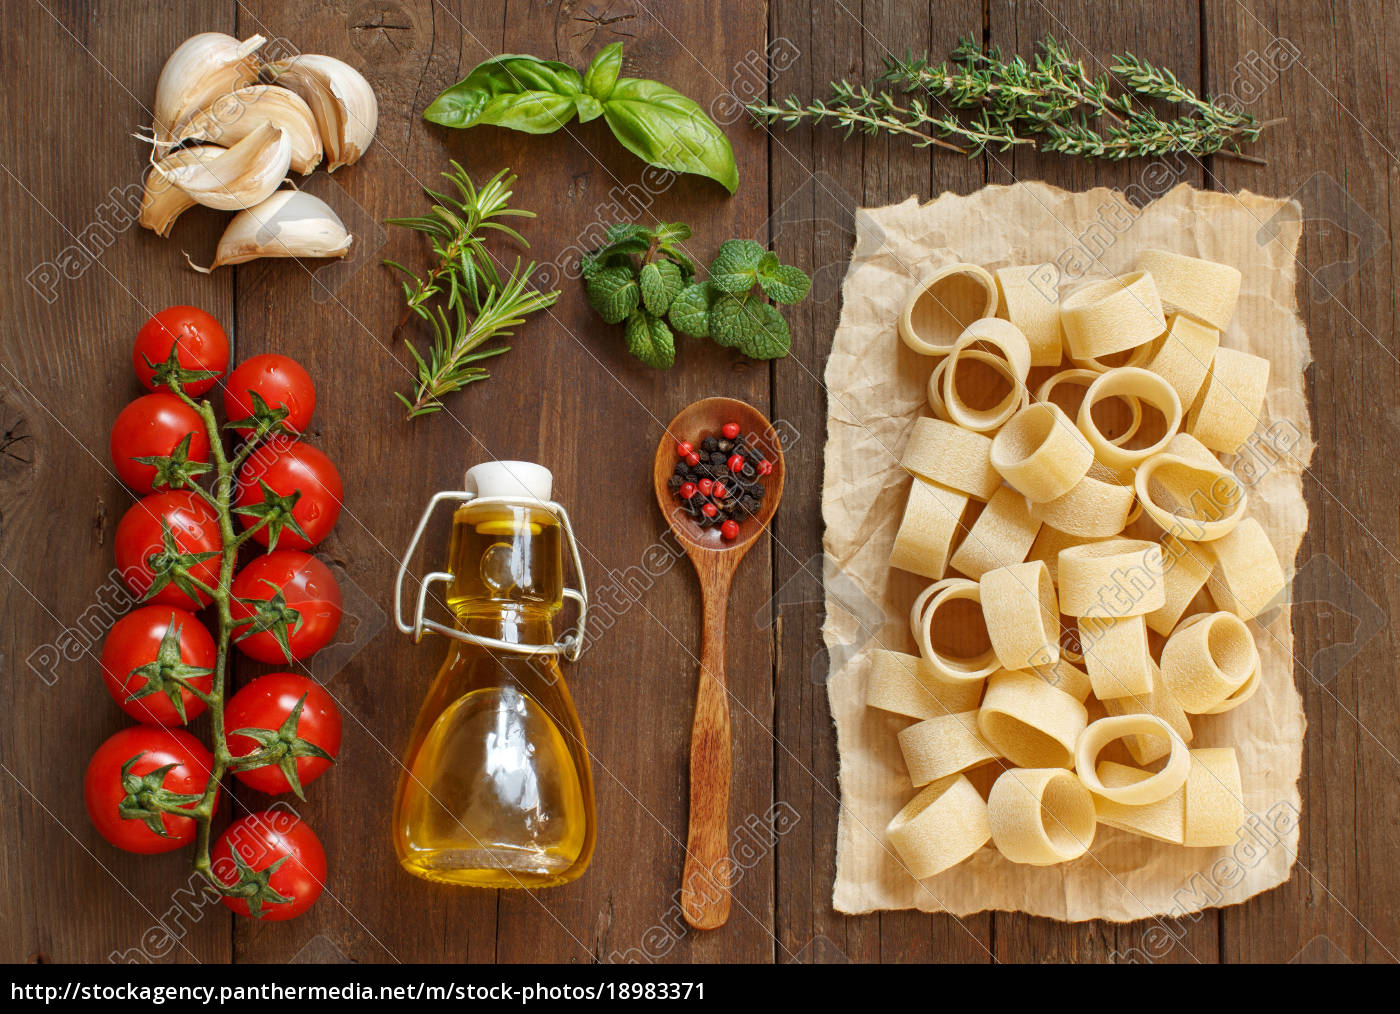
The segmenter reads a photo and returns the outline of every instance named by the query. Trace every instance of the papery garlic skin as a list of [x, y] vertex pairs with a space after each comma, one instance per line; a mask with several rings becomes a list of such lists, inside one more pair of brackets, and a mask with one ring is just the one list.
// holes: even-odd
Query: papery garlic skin
[[239, 213], [230, 223], [219, 242], [215, 261], [207, 269], [191, 263], [198, 272], [207, 273], [218, 267], [243, 263], [265, 257], [341, 258], [347, 254], [353, 241], [337, 214], [323, 200], [302, 191], [287, 190], [275, 193], [263, 203]]
[[220, 95], [233, 91], [256, 80], [259, 66], [254, 53], [267, 41], [262, 35], [254, 35], [243, 41], [222, 33], [210, 32], [192, 36], [175, 49], [166, 62], [158, 79], [154, 104], [154, 132], [157, 145], [169, 146], [176, 134], [189, 118]]
[[265, 123], [257, 127], [244, 138], [214, 158], [168, 168], [158, 163], [152, 170], [178, 187], [199, 204], [221, 210], [243, 210], [262, 203], [276, 191], [286, 177], [291, 158], [291, 139], [285, 129]]
[[311, 109], [300, 96], [288, 89], [269, 85], [254, 84], [219, 96], [194, 114], [176, 133], [176, 141], [206, 140], [229, 148], [266, 123], [286, 130], [291, 144], [291, 169], [303, 175], [308, 174], [321, 162], [323, 150], [319, 131]]
[[352, 66], [336, 58], [319, 54], [303, 54], [292, 58], [267, 64], [264, 70], [272, 81], [295, 92], [305, 100], [315, 117], [328, 160], [327, 172], [356, 162], [372, 143], [377, 128], [378, 112], [377, 99], [367, 80]]
[[164, 237], [168, 237], [175, 221], [184, 211], [196, 204], [195, 200], [173, 183], [166, 174], [169, 170], [209, 162], [225, 150], [218, 145], [208, 144], [181, 149], [160, 160], [146, 175], [138, 224]]

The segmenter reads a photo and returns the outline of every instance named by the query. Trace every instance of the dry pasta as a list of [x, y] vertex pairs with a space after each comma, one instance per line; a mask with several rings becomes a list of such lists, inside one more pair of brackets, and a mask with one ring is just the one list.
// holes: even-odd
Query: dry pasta
[[1138, 696], [1150, 693], [1153, 688], [1153, 671], [1144, 619], [1140, 615], [1121, 618], [1083, 617], [1079, 619], [1080, 639], [1085, 665], [1094, 695], [1102, 701], [1127, 696]]
[[1049, 665], [1034, 667], [1031, 671], [1051, 685], [1063, 691], [1082, 703], [1086, 700], [1091, 690], [1091, 683], [1088, 674], [1063, 658]]
[[[1126, 805], [1147, 805], [1165, 798], [1185, 784], [1190, 768], [1189, 754], [1186, 745], [1164, 720], [1148, 714], [1137, 714], [1102, 718], [1088, 726], [1076, 745], [1076, 770], [1082, 783], [1092, 792], [1112, 801]], [[1172, 745], [1165, 766], [1150, 777], [1129, 785], [1108, 787], [1098, 779], [1096, 763], [1099, 754], [1109, 743], [1129, 735], [1157, 735], [1166, 737]]]
[[1154, 279], [1145, 272], [1139, 271], [1115, 278], [1087, 283], [1061, 301], [1061, 318], [1070, 357], [1077, 360], [1094, 359], [1151, 343], [1165, 331], [1165, 318]]
[[[1106, 369], [1075, 368], [1063, 370], [1047, 378], [1035, 391], [1034, 400], [1038, 402], [1053, 402], [1053, 394], [1064, 385], [1080, 386], [1086, 390]], [[1138, 399], [1123, 395], [1120, 400], [1124, 402], [1130, 413], [1130, 421], [1124, 431], [1109, 441], [1116, 445], [1122, 445], [1132, 438], [1140, 428], [1143, 420], [1142, 406]], [[1067, 414], [1077, 418], [1078, 408], [1084, 398], [1082, 393], [1072, 410], [1060, 406]]]
[[1069, 534], [1046, 524], [1041, 527], [1027, 557], [1027, 562], [1045, 562], [1054, 583], [1058, 584], [1058, 556], [1060, 551], [1071, 546], [1081, 545], [1096, 541], [1102, 541], [1101, 537], [1087, 537]]
[[1225, 537], [1203, 545], [1203, 552], [1213, 561], [1212, 576], [1209, 587], [1212, 597], [1220, 608], [1234, 613], [1242, 619], [1252, 619], [1264, 611], [1286, 587], [1287, 582], [1276, 552], [1259, 522], [1253, 518], [1245, 518]]
[[[1109, 716], [1146, 714], [1154, 716], [1167, 723], [1185, 743], [1191, 743], [1194, 735], [1188, 716], [1162, 684], [1159, 670], [1153, 664], [1153, 687], [1150, 693], [1106, 699], [1102, 703]], [[1172, 743], [1165, 738], [1157, 735], [1135, 734], [1124, 737], [1124, 743], [1133, 760], [1142, 765], [1147, 765], [1168, 755]]]
[[921, 418], [916, 421], [901, 462], [904, 468], [923, 479], [960, 492], [980, 501], [987, 501], [1001, 484], [1001, 477], [991, 464], [990, 457], [993, 442], [989, 437], [937, 419]]
[[[1029, 393], [1022, 379], [1017, 377], [1014, 366], [1005, 357], [983, 349], [959, 346], [947, 358], [940, 368], [939, 393], [944, 411], [952, 422], [976, 432], [991, 432], [1003, 425], [1018, 411], [1029, 403]], [[1001, 376], [1008, 388], [1007, 392], [993, 407], [981, 409], [972, 407], [964, 400], [958, 385], [958, 366], [970, 360], [982, 363]]]
[[994, 273], [999, 299], [999, 314], [1018, 327], [1027, 339], [1030, 349], [1032, 366], [1056, 366], [1061, 362], [1063, 341], [1057, 285], [1045, 277], [1046, 267], [1042, 264], [1001, 268]]
[[1185, 314], [1219, 331], [1225, 330], [1233, 315], [1238, 299], [1242, 273], [1232, 266], [1162, 250], [1145, 250], [1138, 256], [1137, 267], [1152, 275], [1164, 310], [1169, 313]]
[[973, 682], [978, 684], [999, 667], [995, 653], [991, 648], [972, 658], [959, 658], [942, 654], [934, 648], [932, 635], [933, 625], [940, 607], [951, 601], [960, 599], [976, 602], [980, 607], [980, 589], [977, 582], [961, 578], [950, 578], [941, 582], [922, 608], [914, 634], [923, 656], [931, 665], [935, 673], [945, 680], [956, 682]]
[[1076, 426], [1059, 407], [1051, 403], [1037, 402], [1018, 412], [997, 434], [990, 444], [989, 465], [1009, 484], [1033, 503], [1052, 501], [1069, 492], [1087, 473], [1094, 460], [1094, 450]]
[[1112, 618], [1142, 615], [1162, 606], [1166, 600], [1162, 550], [1158, 544], [1141, 540], [1115, 538], [1063, 549], [1059, 556], [1059, 595], [1061, 612], [1076, 617], [1090, 616]]
[[1223, 453], [1236, 453], [1259, 423], [1267, 388], [1270, 365], [1267, 359], [1237, 350], [1222, 347], [1217, 350], [1202, 389], [1186, 418], [1186, 429], [1208, 448]]
[[952, 682], [942, 679], [924, 658], [885, 649], [871, 651], [869, 674], [866, 685], [866, 706], [918, 719], [926, 719], [977, 709], [981, 696], [981, 686], [970, 682]]
[[1050, 865], [1078, 858], [1088, 850], [1093, 840], [1096, 823], [1093, 798], [1083, 784], [1063, 768], [1017, 769], [1006, 770], [993, 785], [987, 801], [992, 840], [1000, 853], [1012, 862], [1039, 866]]
[[1031, 516], [1045, 525], [1081, 539], [1102, 539], [1117, 535], [1129, 522], [1135, 501], [1134, 488], [1120, 482], [1114, 473], [1096, 461], [1091, 466], [1087, 474], [1067, 493], [1051, 501], [1030, 505]]
[[1235, 844], [1246, 817], [1241, 776], [1236, 751], [1231, 747], [1190, 750], [1190, 768], [1185, 785], [1185, 815], [1184, 844], [1193, 847], [1230, 846]]
[[983, 738], [977, 728], [977, 712], [969, 711], [936, 717], [919, 722], [900, 731], [898, 740], [912, 784], [920, 786], [996, 759], [997, 753]]
[[915, 477], [911, 486], [905, 510], [891, 550], [890, 566], [933, 578], [941, 578], [946, 568], [949, 554], [963, 514], [969, 501], [967, 496]]
[[1193, 617], [1185, 621], [1171, 634], [1162, 650], [1160, 668], [1165, 687], [1186, 713], [1205, 714], [1243, 687], [1259, 664], [1259, 656], [1251, 634], [1243, 621], [1230, 612], [1217, 612]]
[[978, 727], [984, 739], [1002, 756], [1021, 767], [1073, 767], [1074, 747], [1087, 722], [1087, 711], [1082, 703], [1029, 672], [1002, 671], [992, 675], [987, 682], [985, 695], [978, 713]]
[[973, 578], [979, 578], [989, 570], [1024, 561], [1040, 527], [1040, 522], [1033, 517], [1024, 497], [1012, 489], [1003, 486], [992, 496], [949, 561], [954, 570]]
[[1211, 573], [1211, 564], [1196, 547], [1166, 533], [1161, 540], [1164, 575], [1164, 604], [1146, 615], [1147, 626], [1153, 631], [1165, 637], [1176, 627], [1197, 595], [1205, 585]]
[[[1178, 430], [1182, 421], [1182, 406], [1174, 389], [1160, 376], [1138, 367], [1124, 367], [1107, 371], [1091, 384], [1080, 406], [1076, 424], [1092, 445], [1097, 459], [1110, 468], [1119, 469], [1131, 468], [1164, 449]], [[1131, 396], [1156, 408], [1165, 419], [1164, 434], [1148, 447], [1131, 449], [1115, 444], [1099, 430], [1091, 412], [1096, 404], [1109, 398]]]
[[1178, 314], [1169, 317], [1167, 331], [1152, 347], [1152, 353], [1144, 364], [1145, 368], [1166, 380], [1176, 390], [1182, 406], [1191, 406], [1205, 380], [1220, 342], [1220, 331]]
[[980, 577], [980, 596], [986, 629], [999, 662], [1006, 669], [1018, 670], [1053, 664], [1059, 657], [1059, 610], [1054, 586], [1045, 563], [1021, 563], [989, 570]]
[[961, 333], [972, 321], [995, 314], [998, 300], [995, 282], [989, 272], [977, 265], [958, 263], [941, 268], [925, 278], [915, 289], [907, 301], [898, 323], [898, 332], [905, 345], [915, 352], [925, 355], [947, 355]]
[[[1185, 791], [1184, 787], [1154, 803], [1134, 806], [1118, 803], [1099, 795], [1094, 796], [1097, 819], [1100, 824], [1157, 840], [1179, 845], [1183, 843], [1185, 828]], [[1133, 786], [1153, 776], [1149, 772], [1111, 761], [1103, 761], [1098, 764], [1097, 772], [1100, 782], [1111, 789]]]
[[[1165, 451], [1153, 455], [1137, 467], [1134, 486], [1138, 500], [1149, 517], [1166, 532], [1182, 540], [1196, 542], [1211, 541], [1228, 534], [1243, 517], [1247, 503], [1247, 494], [1243, 484], [1196, 440], [1185, 434], [1177, 434]], [[1205, 455], [1194, 453], [1196, 447]]]
[[907, 871], [916, 879], [931, 877], [967, 859], [991, 839], [991, 831], [985, 802], [965, 776], [955, 775], [931, 783], [924, 788], [899, 811], [886, 827], [886, 836]]

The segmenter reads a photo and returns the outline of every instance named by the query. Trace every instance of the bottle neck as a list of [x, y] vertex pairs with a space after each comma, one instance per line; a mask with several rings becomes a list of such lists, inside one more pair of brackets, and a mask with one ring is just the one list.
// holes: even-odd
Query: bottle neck
[[495, 602], [483, 610], [481, 603], [472, 603], [476, 608], [459, 609], [456, 614], [457, 627], [466, 632], [515, 644], [543, 645], [553, 643], [554, 637], [552, 618], [554, 612], [531, 604]]

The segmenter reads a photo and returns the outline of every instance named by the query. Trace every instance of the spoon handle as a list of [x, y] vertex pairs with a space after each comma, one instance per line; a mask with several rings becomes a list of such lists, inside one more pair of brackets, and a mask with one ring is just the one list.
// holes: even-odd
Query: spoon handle
[[696, 929], [713, 929], [725, 924], [730, 905], [730, 865], [727, 844], [729, 833], [729, 800], [732, 760], [730, 719], [725, 671], [725, 623], [732, 568], [712, 557], [701, 570], [703, 622], [700, 674], [691, 737], [689, 823], [681, 902], [685, 920]]

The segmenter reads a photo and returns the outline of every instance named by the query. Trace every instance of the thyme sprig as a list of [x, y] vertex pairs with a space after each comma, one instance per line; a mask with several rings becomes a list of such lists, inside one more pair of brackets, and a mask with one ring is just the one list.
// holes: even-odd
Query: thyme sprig
[[[933, 145], [975, 156], [991, 146], [1004, 151], [1019, 144], [1079, 157], [1113, 159], [1181, 153], [1199, 156], [1218, 154], [1258, 161], [1240, 151], [1240, 144], [1256, 141], [1263, 127], [1251, 114], [1198, 95], [1171, 72], [1131, 53], [1112, 56], [1107, 73], [1094, 75], [1057, 40], [1047, 35], [1030, 59], [1015, 55], [1007, 59], [995, 46], [984, 51], [972, 36], [961, 40], [947, 61], [934, 64], [926, 55], [887, 60], [875, 88], [842, 80], [830, 84], [831, 97], [804, 103], [792, 96], [777, 103], [752, 103], [747, 107], [759, 122], [785, 124], [789, 129], [803, 122], [827, 122], [846, 131], [909, 137], [918, 148]], [[1167, 103], [1185, 108], [1181, 116], [1162, 116], [1148, 102]]]
[[528, 242], [501, 218], [535, 218], [534, 212], [508, 206], [517, 177], [504, 169], [478, 189], [461, 165], [452, 160], [452, 171], [441, 174], [455, 186], [455, 195], [423, 188], [432, 203], [429, 213], [420, 217], [387, 219], [387, 223], [428, 235], [435, 264], [422, 276], [394, 261], [383, 262], [408, 277], [402, 284], [406, 307], [394, 333], [397, 337], [413, 315], [427, 321], [434, 332], [426, 357], [408, 338], [404, 338], [416, 365], [416, 384], [409, 394], [396, 391], [396, 396], [407, 408], [410, 419], [442, 410], [442, 397], [489, 375], [479, 362], [510, 350], [506, 345], [483, 348], [489, 341], [509, 336], [529, 315], [555, 304], [559, 291], [543, 293], [528, 285], [536, 266], [533, 260], [523, 267], [518, 256], [513, 269], [503, 278], [487, 242], [494, 231], [527, 248]]

